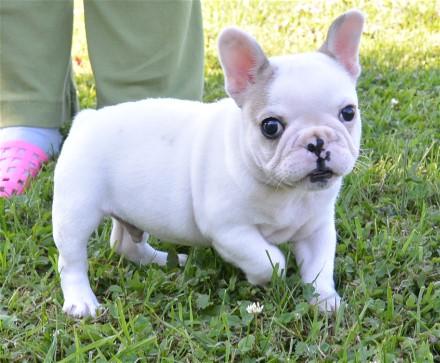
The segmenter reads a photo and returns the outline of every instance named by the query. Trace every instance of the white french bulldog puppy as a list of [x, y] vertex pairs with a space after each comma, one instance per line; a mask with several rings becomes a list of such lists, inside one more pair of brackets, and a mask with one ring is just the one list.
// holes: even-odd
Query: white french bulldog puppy
[[[167, 255], [147, 245], [148, 233], [168, 241], [195, 246], [211, 246], [227, 261], [240, 268], [252, 284], [262, 285], [270, 281], [274, 268], [281, 275], [285, 269], [285, 258], [278, 245], [287, 241], [294, 252], [304, 282], [313, 284], [319, 297], [315, 302], [324, 310], [336, 310], [341, 300], [334, 287], [333, 275], [336, 240], [334, 208], [343, 177], [353, 169], [359, 152], [361, 123], [355, 86], [360, 72], [358, 53], [364, 18], [358, 10], [351, 10], [336, 19], [330, 28], [324, 45], [316, 52], [268, 59], [254, 39], [238, 29], [228, 28], [221, 33], [218, 46], [229, 98], [210, 104], [172, 99], [150, 99], [81, 112], [75, 120], [56, 165], [53, 210], [53, 234], [59, 253], [59, 269], [65, 302], [63, 310], [70, 315], [80, 317], [94, 315], [99, 304], [90, 286], [87, 273], [87, 245], [89, 237], [106, 215], [113, 218], [111, 243], [117, 252], [140, 264], [166, 264]], [[187, 256], [179, 255], [180, 264], [184, 264]]]

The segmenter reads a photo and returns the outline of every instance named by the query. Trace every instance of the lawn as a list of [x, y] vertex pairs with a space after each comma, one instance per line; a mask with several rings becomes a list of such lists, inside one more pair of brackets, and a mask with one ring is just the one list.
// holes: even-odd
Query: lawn
[[[226, 263], [211, 249], [189, 249], [190, 259], [185, 268], [146, 266], [140, 267], [121, 258], [108, 248], [110, 222], [103, 223], [91, 239], [89, 254], [91, 285], [106, 310], [95, 319], [75, 320], [62, 313], [62, 296], [56, 267], [57, 253], [52, 237], [51, 224], [52, 179], [55, 162], [49, 164], [25, 195], [0, 202], [0, 361], [17, 362], [29, 361], [204, 362], [440, 362], [440, 4], [438, 0], [416, 1], [258, 1], [206, 0], [203, 4], [206, 47], [206, 68], [205, 101], [212, 101], [224, 97], [222, 74], [216, 56], [216, 36], [225, 25], [235, 24], [253, 33], [269, 55], [312, 50], [320, 47], [332, 18], [353, 6], [366, 12], [367, 20], [361, 48], [362, 75], [358, 87], [363, 119], [362, 154], [355, 170], [346, 180], [337, 207], [338, 242], [335, 272], [337, 289], [345, 301], [335, 316], [323, 314], [306, 302], [313, 292], [311, 287], [301, 283], [294, 259], [289, 255], [288, 276], [284, 281], [274, 277], [272, 284], [266, 288], [251, 286], [239, 271]], [[78, 8], [73, 52], [81, 107], [93, 107], [95, 94], [81, 26], [82, 13]], [[259, 315], [250, 315], [245, 309], [250, 302], [258, 302], [265, 307]]]

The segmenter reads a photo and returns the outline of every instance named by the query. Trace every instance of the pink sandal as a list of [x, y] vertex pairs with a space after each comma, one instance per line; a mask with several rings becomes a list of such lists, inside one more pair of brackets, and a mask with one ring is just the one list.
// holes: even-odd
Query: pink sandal
[[48, 161], [48, 157], [44, 151], [38, 147], [25, 141], [17, 140], [6, 142], [0, 145], [0, 197], [9, 197], [15, 194], [21, 194], [29, 182], [30, 177], [35, 177], [40, 170], [43, 164]]

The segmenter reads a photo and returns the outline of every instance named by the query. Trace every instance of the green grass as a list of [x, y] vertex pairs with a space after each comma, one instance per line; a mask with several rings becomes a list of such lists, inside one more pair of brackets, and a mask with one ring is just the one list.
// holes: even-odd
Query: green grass
[[[178, 362], [346, 362], [440, 362], [440, 98], [440, 5], [438, 1], [287, 2], [210, 0], [203, 3], [207, 46], [206, 63], [206, 101], [224, 97], [221, 73], [215, 52], [215, 40], [221, 28], [229, 24], [236, 24], [252, 32], [270, 55], [316, 49], [323, 40], [328, 26], [335, 16], [353, 6], [361, 8], [368, 16], [362, 47], [363, 72], [358, 87], [363, 117], [363, 151], [356, 170], [347, 178], [337, 206], [338, 243], [335, 276], [338, 291], [343, 295], [345, 303], [336, 316], [325, 316], [306, 303], [313, 290], [300, 282], [297, 266], [290, 255], [287, 280], [275, 279], [267, 289], [250, 286], [239, 271], [222, 261], [212, 249], [191, 249], [189, 262], [184, 269], [137, 266], [120, 258], [108, 248], [110, 225], [105, 222], [93, 236], [90, 245], [90, 276], [92, 287], [107, 311], [94, 320], [74, 320], [62, 313], [62, 296], [56, 267], [57, 253], [51, 234], [51, 211], [53, 163], [49, 164], [25, 195], [0, 202], [0, 361], [99, 361], [132, 362], [137, 361]], [[86, 68], [77, 78], [82, 107], [94, 105], [94, 87]], [[255, 301], [265, 305], [263, 313], [255, 317], [246, 312], [247, 303]]]

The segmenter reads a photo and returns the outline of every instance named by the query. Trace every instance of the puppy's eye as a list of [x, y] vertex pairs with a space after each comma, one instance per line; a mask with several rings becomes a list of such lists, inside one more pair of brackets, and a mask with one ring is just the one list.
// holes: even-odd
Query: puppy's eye
[[354, 105], [348, 105], [341, 109], [340, 112], [339, 117], [341, 121], [344, 121], [349, 122], [353, 120], [355, 116], [356, 112], [356, 109]]
[[271, 139], [275, 139], [279, 137], [282, 133], [284, 130], [284, 126], [281, 121], [273, 117], [269, 117], [269, 118], [263, 120], [261, 124], [261, 130], [263, 135], [267, 138]]

